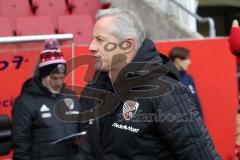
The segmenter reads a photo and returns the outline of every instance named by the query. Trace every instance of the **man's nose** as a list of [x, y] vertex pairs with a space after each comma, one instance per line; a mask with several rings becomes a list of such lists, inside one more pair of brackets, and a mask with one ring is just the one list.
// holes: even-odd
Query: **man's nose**
[[94, 39], [93, 39], [89, 47], [89, 51], [91, 51], [93, 53], [97, 51], [97, 47]]
[[58, 86], [61, 86], [63, 84], [64, 80], [60, 79], [59, 78], [56, 82], [57, 87]]

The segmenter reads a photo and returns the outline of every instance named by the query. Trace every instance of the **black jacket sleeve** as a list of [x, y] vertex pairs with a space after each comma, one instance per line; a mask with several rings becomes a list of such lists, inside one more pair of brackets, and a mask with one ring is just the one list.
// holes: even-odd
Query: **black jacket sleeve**
[[31, 126], [32, 124], [31, 115], [27, 109], [26, 106], [23, 105], [21, 98], [17, 98], [14, 103], [12, 113], [13, 125], [12, 129], [13, 147], [13, 160], [31, 160], [31, 151], [32, 143]]
[[156, 102], [156, 106], [159, 105], [165, 107], [159, 111], [161, 118], [159, 122], [157, 123], [158, 127], [159, 134], [162, 140], [168, 147], [178, 160], [219, 160], [221, 159], [216, 151], [213, 143], [206, 127], [200, 115], [195, 106], [193, 98], [190, 92], [184, 87], [180, 84], [176, 83], [173, 90], [168, 94], [161, 97], [161, 99]]

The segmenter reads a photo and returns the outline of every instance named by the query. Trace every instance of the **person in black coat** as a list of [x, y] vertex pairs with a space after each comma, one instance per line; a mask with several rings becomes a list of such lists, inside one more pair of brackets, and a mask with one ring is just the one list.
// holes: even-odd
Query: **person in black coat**
[[79, 132], [79, 125], [76, 123], [67, 123], [57, 118], [54, 111], [57, 104], [63, 103], [67, 110], [75, 111], [79, 111], [79, 105], [76, 94], [64, 88], [64, 81], [66, 73], [66, 62], [60, 49], [57, 40], [51, 39], [45, 42], [43, 50], [40, 55], [40, 62], [38, 68], [39, 73], [26, 81], [23, 85], [21, 94], [15, 99], [12, 112], [13, 125], [12, 127], [13, 149], [13, 160], [71, 160], [77, 152], [78, 147], [73, 138], [72, 140], [61, 142], [55, 144], [54, 142], [60, 139], [75, 133]]
[[216, 150], [201, 116], [199, 114], [194, 103], [192, 95], [187, 88], [178, 81], [177, 76], [171, 69], [173, 64], [167, 59], [159, 55], [154, 44], [151, 40], [145, 38], [145, 31], [141, 20], [132, 12], [114, 8], [115, 9], [100, 10], [96, 16], [96, 21], [93, 31], [93, 39], [89, 49], [93, 54], [96, 71], [93, 79], [84, 90], [79, 101], [81, 108], [86, 109], [78, 119], [83, 120], [83, 115], [89, 118], [89, 126], [88, 133], [79, 149], [79, 153], [74, 160], [219, 160], [221, 159]]
[[203, 116], [201, 104], [199, 98], [195, 84], [193, 79], [191, 75], [187, 73], [190, 64], [191, 64], [190, 56], [190, 52], [187, 48], [181, 47], [175, 47], [170, 50], [169, 55], [170, 60], [173, 62], [179, 72], [180, 77], [180, 81], [186, 86], [188, 87], [188, 88], [191, 92], [193, 94], [194, 100], [196, 104], [198, 110], [201, 116]]

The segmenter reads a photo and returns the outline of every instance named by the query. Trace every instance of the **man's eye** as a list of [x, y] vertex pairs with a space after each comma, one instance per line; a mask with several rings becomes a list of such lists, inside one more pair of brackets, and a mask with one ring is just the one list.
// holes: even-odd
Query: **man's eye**
[[57, 78], [53, 76], [49, 77], [53, 80], [57, 79]]
[[99, 38], [95, 39], [99, 42], [103, 42], [104, 40]]

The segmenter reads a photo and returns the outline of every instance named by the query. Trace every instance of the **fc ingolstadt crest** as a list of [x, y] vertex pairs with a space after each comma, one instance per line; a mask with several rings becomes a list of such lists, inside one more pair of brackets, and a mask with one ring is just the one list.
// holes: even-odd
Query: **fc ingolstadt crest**
[[129, 120], [134, 117], [135, 114], [139, 106], [139, 103], [135, 101], [131, 100], [128, 100], [124, 102], [123, 109], [123, 115], [124, 119], [128, 121]]

